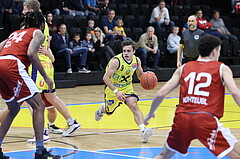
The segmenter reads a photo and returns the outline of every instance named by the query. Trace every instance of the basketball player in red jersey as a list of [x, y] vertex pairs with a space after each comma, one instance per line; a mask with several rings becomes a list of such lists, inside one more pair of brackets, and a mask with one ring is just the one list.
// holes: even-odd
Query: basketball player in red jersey
[[48, 89], [52, 91], [53, 84], [52, 80], [48, 77], [41, 64], [38, 58], [37, 53], [40, 47], [44, 40], [44, 36], [40, 29], [44, 29], [44, 18], [40, 12], [32, 12], [27, 15], [24, 20], [25, 22], [25, 29], [16, 31], [11, 34], [7, 39], [0, 44], [0, 92], [2, 97], [6, 103], [9, 110], [1, 123], [0, 130], [0, 159], [6, 159], [11, 157], [3, 155], [1, 146], [4, 138], [11, 125], [12, 122], [18, 113], [19, 112], [21, 103], [25, 101], [32, 107], [33, 111], [33, 125], [35, 133], [36, 139], [36, 148], [35, 159], [58, 159], [62, 156], [55, 156], [46, 151], [43, 140], [44, 118], [43, 114], [44, 112], [44, 103], [41, 98], [39, 91], [33, 80], [31, 79], [26, 71], [31, 63], [40, 71], [45, 81], [49, 85]]
[[217, 37], [211, 36], [203, 36], [199, 41], [198, 46], [199, 56], [198, 60], [186, 63], [175, 71], [172, 77], [157, 93], [152, 103], [151, 109], [144, 122], [148, 125], [148, 120], [154, 117], [154, 113], [165, 96], [180, 84], [180, 93], [179, 104], [175, 113], [174, 122], [162, 152], [153, 159], [169, 159], [177, 152], [185, 155], [189, 146], [193, 139], [197, 139], [209, 149], [218, 159], [227, 156], [230, 158], [240, 158], [240, 144], [232, 134], [229, 129], [223, 127], [219, 120], [223, 115], [224, 109], [224, 97], [225, 91], [224, 86], [226, 86], [237, 104], [240, 105], [240, 91], [237, 87], [234, 81], [232, 72], [229, 67], [218, 61], [221, 47], [221, 42]]

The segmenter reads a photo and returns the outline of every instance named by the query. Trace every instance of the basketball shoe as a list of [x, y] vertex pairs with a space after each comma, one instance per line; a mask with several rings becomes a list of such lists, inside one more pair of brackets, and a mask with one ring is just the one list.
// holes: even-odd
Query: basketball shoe
[[[44, 129], [43, 137], [44, 143], [50, 141], [50, 137], [48, 135], [46, 130]], [[32, 143], [32, 144], [36, 143], [36, 140], [35, 135], [32, 139], [28, 139], [27, 142], [28, 143]]]
[[81, 128], [81, 126], [75, 119], [74, 122], [72, 125], [68, 125], [68, 127], [65, 132], [63, 132], [62, 136], [67, 137], [69, 137], [70, 136], [80, 128]]
[[2, 151], [2, 148], [0, 148], [0, 159], [10, 159], [10, 157], [4, 155]]
[[103, 112], [102, 114], [102, 108], [105, 107], [105, 103], [102, 103], [99, 108], [95, 113], [95, 120], [97, 121], [101, 120], [104, 114]]
[[44, 148], [41, 154], [35, 153], [35, 158], [33, 159], [62, 159], [62, 157], [58, 155], [53, 155], [48, 151]]
[[152, 136], [152, 129], [150, 128], [146, 128], [142, 133], [141, 135], [142, 139], [142, 143], [147, 143], [150, 136]]
[[55, 125], [56, 124], [50, 125], [48, 122], [48, 126], [47, 130], [49, 133], [58, 134], [62, 134], [63, 132], [60, 128]]

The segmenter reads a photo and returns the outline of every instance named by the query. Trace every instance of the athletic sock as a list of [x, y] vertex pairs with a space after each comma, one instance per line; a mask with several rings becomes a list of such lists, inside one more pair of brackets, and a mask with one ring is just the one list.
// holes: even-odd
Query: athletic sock
[[2, 146], [3, 139], [0, 139], [0, 149]]
[[68, 125], [72, 125], [74, 123], [74, 119], [72, 117], [68, 119], [67, 120]]
[[40, 140], [36, 141], [36, 153], [41, 154], [42, 154], [42, 152], [44, 148], [44, 140]]
[[54, 122], [48, 122], [48, 125], [51, 126], [55, 125]]
[[139, 126], [141, 134], [145, 129], [146, 129], [144, 124], [140, 124]]

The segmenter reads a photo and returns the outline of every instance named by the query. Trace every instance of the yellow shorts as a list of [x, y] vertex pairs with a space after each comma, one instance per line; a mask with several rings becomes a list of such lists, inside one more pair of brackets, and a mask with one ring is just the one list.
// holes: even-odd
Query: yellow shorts
[[[124, 103], [118, 99], [113, 91], [108, 87], [106, 87], [105, 90], [105, 109], [106, 113], [110, 115], [113, 114], [113, 113], [116, 109], [118, 107], [122, 104]], [[135, 91], [134, 91], [132, 87], [128, 87], [124, 89], [117, 89], [121, 92], [125, 93], [126, 97], [136, 97], [138, 101], [139, 99], [139, 98]]]
[[[29, 71], [28, 71], [31, 77], [36, 84], [41, 93], [49, 93], [48, 89], [48, 85], [45, 83], [44, 79], [38, 70], [34, 67], [33, 68], [31, 64], [29, 67]], [[52, 63], [50, 62], [45, 62], [47, 63], [42, 63], [42, 65], [44, 69], [47, 74], [52, 80], [53, 82], [54, 80], [54, 67]], [[51, 92], [55, 92], [55, 84], [54, 82], [53, 91]]]

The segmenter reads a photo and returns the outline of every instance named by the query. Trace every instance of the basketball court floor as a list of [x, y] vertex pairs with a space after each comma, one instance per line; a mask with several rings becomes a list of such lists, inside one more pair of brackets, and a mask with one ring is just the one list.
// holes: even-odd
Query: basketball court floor
[[[94, 114], [103, 100], [103, 85], [95, 85], [93, 86], [80, 86], [75, 88], [63, 89], [58, 89], [57, 92], [58, 96], [67, 104], [67, 107], [72, 115], [82, 126], [72, 137], [63, 137], [58, 134], [49, 134], [52, 140], [46, 143], [46, 147], [54, 154], [62, 155], [64, 159], [132, 159], [136, 158], [143, 159], [149, 159], [154, 157], [161, 151], [172, 123], [175, 109], [178, 102], [178, 94], [179, 88], [168, 95], [156, 112], [156, 117], [150, 120], [149, 127], [153, 127], [153, 136], [150, 138], [148, 143], [141, 143], [141, 137], [138, 128], [133, 119], [133, 116], [129, 109], [124, 105], [118, 108], [112, 116], [104, 116], [102, 120], [97, 122], [94, 118]], [[5, 153], [15, 159], [34, 159], [35, 145], [25, 141], [33, 136], [32, 119], [26, 104], [24, 104], [20, 112], [16, 118], [2, 146]], [[240, 110], [230, 95], [226, 92], [225, 99], [225, 112], [224, 117], [220, 120], [225, 126], [230, 128], [234, 136], [239, 140], [240, 138]], [[145, 116], [148, 112], [154, 95], [165, 82], [159, 82], [157, 87], [153, 90], [144, 90], [139, 83], [134, 83], [134, 87], [140, 98], [139, 106]], [[172, 159], [177, 159], [184, 158], [188, 159], [192, 158], [197, 159], [212, 159], [217, 158], [208, 151], [201, 143], [195, 140], [191, 144], [186, 157], [179, 154], [175, 155]], [[59, 113], [55, 124], [63, 129], [66, 127], [66, 122], [62, 116]], [[1, 109], [5, 107], [5, 105], [1, 99], [0, 104]], [[240, 80], [236, 79], [237, 84], [239, 85]]]

